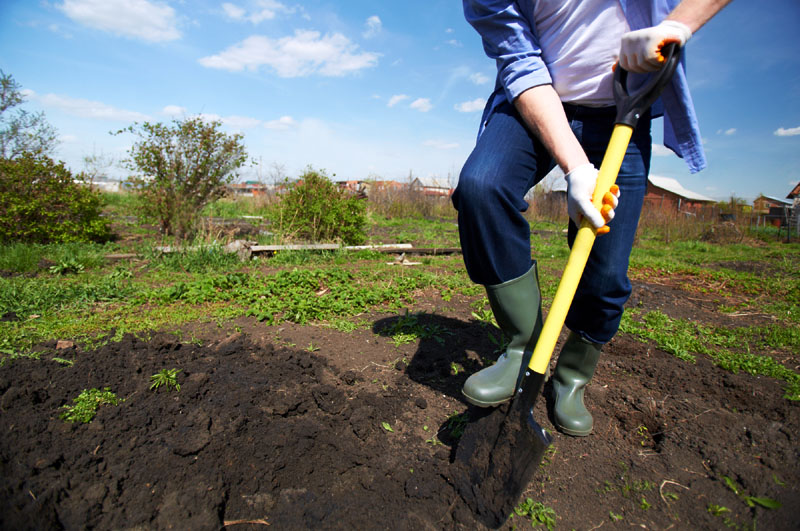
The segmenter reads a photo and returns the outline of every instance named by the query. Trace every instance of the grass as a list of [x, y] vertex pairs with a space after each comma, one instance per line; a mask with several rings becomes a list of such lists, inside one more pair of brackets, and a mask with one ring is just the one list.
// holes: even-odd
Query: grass
[[744, 372], [756, 376], [765, 376], [786, 382], [785, 399], [800, 400], [800, 374], [786, 367], [770, 355], [751, 352], [782, 350], [795, 353], [800, 351], [800, 327], [750, 326], [736, 328], [707, 326], [694, 321], [674, 319], [659, 311], [649, 311], [638, 319], [638, 311], [625, 311], [620, 327], [621, 332], [630, 334], [644, 341], [652, 341], [661, 349], [684, 361], [695, 363], [697, 354], [707, 354], [717, 366], [734, 373]]
[[[433, 325], [424, 313], [412, 311], [420, 293], [434, 291], [447, 301], [458, 295], [472, 299], [473, 319], [489, 324], [493, 321], [482, 287], [469, 281], [460, 257], [436, 256], [418, 258], [421, 265], [410, 268], [387, 265], [387, 256], [374, 251], [301, 251], [283, 252], [242, 263], [208, 235], [195, 241], [195, 251], [165, 254], [155, 249], [162, 239], [153, 234], [134, 243], [40, 245], [0, 244], [0, 356], [31, 356], [34, 345], [53, 339], [71, 339], [87, 347], [118, 339], [125, 333], [160, 329], [173, 330], [190, 321], [222, 322], [249, 315], [269, 324], [289, 321], [301, 324], [319, 323], [347, 333], [372, 326], [360, 314], [371, 311], [389, 312], [407, 309], [384, 334], [397, 344], [420, 339], [444, 340], [448, 332]], [[775, 378], [785, 383], [787, 398], [800, 399], [800, 380], [790, 361], [800, 349], [800, 245], [771, 241], [722, 245], [690, 239], [665, 244], [660, 232], [643, 231], [632, 254], [630, 276], [639, 281], [669, 284], [687, 293], [719, 298], [723, 311], [735, 316], [757, 313], [772, 323], [728, 328], [672, 317], [660, 311], [635, 311], [624, 314], [621, 330], [689, 362], [706, 355], [725, 370]], [[405, 242], [438, 247], [459, 246], [455, 217], [428, 218], [421, 216], [390, 218], [373, 210], [369, 217], [371, 243]], [[569, 252], [562, 222], [532, 221], [532, 245], [538, 265], [544, 308], [551, 302]], [[262, 202], [244, 199], [219, 201], [209, 207], [209, 212], [224, 217], [255, 215], [267, 208]], [[106, 211], [114, 217], [134, 215], [137, 208], [131, 195], [106, 193]], [[106, 263], [105, 254], [134, 251], [143, 256], [140, 262]]]

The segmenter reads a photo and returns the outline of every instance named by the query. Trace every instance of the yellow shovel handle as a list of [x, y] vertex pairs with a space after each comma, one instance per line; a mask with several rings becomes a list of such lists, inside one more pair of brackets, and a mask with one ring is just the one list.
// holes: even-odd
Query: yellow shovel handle
[[[577, 233], [565, 268], [554, 299], [549, 311], [529, 364], [530, 369], [540, 374], [545, 373], [585, 267], [595, 239], [597, 231], [585, 218]], [[602, 199], [615, 182], [634, 129], [630, 125], [616, 124], [602, 162], [593, 196], [593, 206], [599, 210], [602, 205]]]

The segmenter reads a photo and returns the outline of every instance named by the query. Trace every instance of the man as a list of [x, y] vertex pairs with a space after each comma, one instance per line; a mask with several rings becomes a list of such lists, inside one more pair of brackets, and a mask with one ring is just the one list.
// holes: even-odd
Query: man
[[461, 392], [470, 403], [489, 408], [511, 398], [523, 363], [527, 364], [541, 328], [541, 305], [536, 263], [531, 261], [529, 224], [522, 214], [528, 206], [522, 197], [557, 164], [564, 172], [568, 184], [569, 240], [570, 245], [584, 216], [603, 236], [597, 238], [565, 323], [571, 332], [559, 355], [553, 377], [555, 427], [571, 436], [589, 435], [594, 423], [583, 402], [583, 390], [592, 377], [603, 345], [615, 335], [631, 288], [626, 272], [645, 192], [651, 153], [650, 123], [653, 116], [664, 115], [664, 143], [685, 159], [692, 173], [705, 168], [705, 158], [682, 63], [652, 110], [640, 118], [617, 178], [618, 189], [604, 197], [602, 213], [590, 203], [599, 167], [613, 129], [615, 113], [612, 91], [612, 67], [616, 64], [639, 75], [660, 69], [660, 46], [670, 41], [684, 46], [690, 36], [731, 0], [620, 0], [462, 0], [466, 19], [480, 33], [487, 55], [496, 60], [498, 71], [496, 88], [486, 105], [476, 146], [466, 162], [452, 200], [458, 212], [460, 236], [466, 267], [472, 281], [483, 285], [498, 324], [510, 341], [497, 363], [470, 376]]

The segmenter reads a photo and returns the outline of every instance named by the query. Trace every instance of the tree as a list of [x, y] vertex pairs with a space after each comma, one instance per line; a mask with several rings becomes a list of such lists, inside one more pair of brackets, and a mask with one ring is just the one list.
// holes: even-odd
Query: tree
[[218, 121], [207, 122], [198, 117], [174, 120], [171, 126], [160, 123], [137, 123], [116, 133], [130, 132], [139, 138], [128, 151], [129, 158], [123, 161], [126, 168], [139, 173], [129, 179], [140, 195], [143, 214], [159, 223], [162, 232], [184, 238], [191, 236], [195, 229], [200, 212], [205, 205], [221, 197], [224, 193], [224, 185], [231, 182], [237, 177], [236, 170], [246, 162], [247, 154], [240, 134], [229, 135], [220, 131], [222, 123]]
[[28, 153], [38, 156], [51, 154], [58, 143], [56, 129], [47, 122], [43, 112], [33, 113], [20, 109], [14, 109], [24, 103], [25, 99], [21, 91], [21, 86], [9, 75], [0, 70], [0, 158], [9, 159], [14, 159]]

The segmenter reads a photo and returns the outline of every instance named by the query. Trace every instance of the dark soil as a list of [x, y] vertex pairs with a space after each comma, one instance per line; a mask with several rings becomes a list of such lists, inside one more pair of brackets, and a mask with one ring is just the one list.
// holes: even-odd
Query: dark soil
[[[436, 337], [397, 347], [385, 330], [400, 317], [395, 314], [362, 315], [358, 319], [369, 324], [351, 334], [317, 326], [282, 325], [270, 327], [246, 318], [225, 327], [201, 322], [183, 330], [183, 342], [174, 334], [154, 333], [148, 338], [128, 337], [93, 351], [43, 345], [41, 360], [14, 360], [0, 369], [0, 529], [265, 529], [480, 529], [484, 526], [454, 487], [455, 458], [464, 411], [475, 415], [459, 397], [466, 376], [497, 355], [486, 328], [471, 317], [470, 300], [423, 294], [411, 310], [425, 312], [420, 322], [442, 332]], [[535, 407], [536, 418], [555, 438], [524, 495], [555, 510], [557, 529], [723, 529], [729, 526], [775, 530], [798, 528], [800, 509], [800, 404], [784, 399], [781, 381], [722, 371], [701, 355], [692, 365], [622, 334], [607, 346], [585, 400], [596, 420], [592, 436], [574, 439], [556, 432], [548, 416], [549, 384]], [[712, 300], [688, 302], [663, 285], [637, 283], [633, 305], [713, 318]], [[124, 400], [117, 406], [103, 406], [89, 424], [68, 424], [58, 416], [83, 389], [107, 387]], [[150, 376], [165, 368], [179, 368], [180, 391], [150, 388]], [[531, 520], [516, 515], [503, 526], [527, 528]], [[781, 508], [765, 509], [751, 497], [780, 501]], [[71, 366], [50, 360], [54, 357], [76, 361]]]

